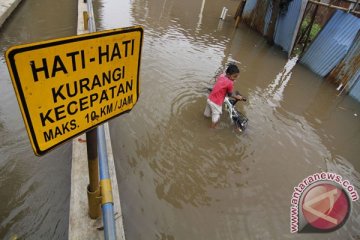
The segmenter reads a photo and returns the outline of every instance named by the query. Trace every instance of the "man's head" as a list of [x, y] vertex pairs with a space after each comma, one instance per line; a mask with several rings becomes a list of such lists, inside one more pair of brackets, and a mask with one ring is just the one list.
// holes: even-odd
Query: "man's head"
[[226, 70], [226, 74], [229, 79], [233, 81], [237, 78], [240, 72], [239, 68], [234, 64], [229, 64]]

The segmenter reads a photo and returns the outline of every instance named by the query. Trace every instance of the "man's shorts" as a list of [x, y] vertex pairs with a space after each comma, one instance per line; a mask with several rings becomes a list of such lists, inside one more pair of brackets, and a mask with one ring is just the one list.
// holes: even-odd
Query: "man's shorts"
[[217, 123], [219, 120], [222, 113], [222, 106], [220, 106], [212, 102], [211, 100], [207, 99], [207, 102], [206, 107], [204, 113], [205, 116], [208, 117], [212, 117], [212, 121], [213, 123]]

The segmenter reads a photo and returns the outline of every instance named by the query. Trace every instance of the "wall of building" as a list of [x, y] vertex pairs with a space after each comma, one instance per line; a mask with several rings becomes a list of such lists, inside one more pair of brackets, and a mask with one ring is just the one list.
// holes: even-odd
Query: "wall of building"
[[[327, 22], [315, 39], [300, 57], [300, 62], [321, 77], [326, 77], [339, 84], [341, 89], [342, 88], [360, 101], [360, 85], [359, 81], [360, 75], [360, 19], [352, 14], [337, 9], [332, 16]], [[274, 37], [274, 43], [282, 48], [290, 56], [292, 52], [308, 2], [307, 0], [293, 0], [289, 5], [286, 13], [280, 14], [277, 18], [276, 27]], [[243, 21], [248, 24], [251, 28], [255, 29], [264, 35], [268, 34], [267, 33], [273, 8], [271, 0], [247, 0], [242, 16]]]

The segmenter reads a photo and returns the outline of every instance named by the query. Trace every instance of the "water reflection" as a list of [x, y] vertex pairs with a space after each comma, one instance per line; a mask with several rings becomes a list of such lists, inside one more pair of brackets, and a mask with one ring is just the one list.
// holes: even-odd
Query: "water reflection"
[[206, 0], [202, 0], [202, 2], [199, 15], [199, 19], [197, 25], [196, 31], [198, 32], [200, 29], [202, 23], [203, 13], [205, 5]]
[[[291, 59], [288, 60], [283, 69], [276, 77], [273, 82], [268, 87], [267, 91], [268, 95], [278, 102], [282, 100], [283, 98], [283, 94], [286, 86], [291, 78], [292, 74], [292, 70], [295, 66], [298, 59], [297, 55]], [[270, 105], [275, 104], [269, 102]]]
[[[234, 143], [227, 146], [219, 142], [210, 140], [215, 137], [216, 133], [209, 131], [207, 124], [204, 124], [204, 119], [199, 113], [196, 102], [203, 102], [201, 98], [193, 99], [194, 104], [188, 104], [181, 109], [172, 114], [166, 125], [158, 129], [158, 132], [154, 134], [142, 145], [137, 147], [139, 156], [143, 159], [147, 159], [149, 165], [153, 170], [156, 177], [154, 179], [156, 187], [155, 191], [159, 199], [163, 199], [177, 208], [181, 208], [185, 204], [190, 204], [195, 207], [203, 205], [210, 205], [214, 200], [207, 190], [214, 188], [224, 189], [232, 187], [233, 184], [240, 186], [241, 182], [232, 183], [229, 179], [231, 175], [241, 172], [241, 159], [245, 158], [244, 146], [240, 146]], [[229, 159], [238, 159], [238, 161], [228, 160], [224, 159], [225, 152], [232, 152], [232, 155], [227, 154]], [[208, 137], [209, 141], [204, 141], [204, 136]], [[152, 146], [154, 142], [157, 142], [156, 147]]]
[[[231, 11], [236, 11], [237, 1], [177, 1], [173, 0], [155, 1], [137, 0], [129, 6], [132, 24], [144, 25], [145, 35], [141, 74], [141, 95], [135, 108], [128, 114], [113, 120], [110, 126], [124, 212], [125, 229], [128, 239], [280, 239], [288, 238], [316, 239], [345, 239], [360, 232], [355, 228], [359, 223], [355, 213], [347, 226], [330, 235], [289, 235], [289, 214], [290, 198], [294, 187], [305, 177], [316, 172], [329, 170], [329, 163], [337, 159], [333, 166], [346, 169], [352, 165], [344, 164], [346, 159], [343, 154], [336, 154], [339, 145], [333, 141], [325, 143], [330, 130], [323, 124], [327, 121], [315, 110], [310, 117], [309, 108], [318, 106], [331, 111], [332, 107], [330, 86], [300, 65], [295, 65], [297, 58], [287, 60], [284, 54], [275, 47], [269, 47], [263, 38], [242, 24], [237, 30], [229, 16], [218, 29], [220, 11], [224, 5]], [[225, 113], [221, 120], [220, 129], [212, 132], [208, 127], [210, 122], [202, 116], [207, 94], [204, 88], [213, 84], [213, 77], [218, 69], [230, 61], [236, 61], [242, 70], [236, 86], [250, 101], [237, 107], [249, 117], [249, 127], [243, 135], [235, 134]], [[106, 28], [122, 21], [119, 15], [117, 19], [103, 21], [102, 29]], [[358, 150], [352, 149], [348, 155], [359, 154]], [[358, 176], [354, 173], [351, 178], [355, 183]], [[351, 130], [359, 126], [352, 122]], [[350, 139], [358, 136], [344, 134]], [[354, 108], [359, 109], [358, 103]]]

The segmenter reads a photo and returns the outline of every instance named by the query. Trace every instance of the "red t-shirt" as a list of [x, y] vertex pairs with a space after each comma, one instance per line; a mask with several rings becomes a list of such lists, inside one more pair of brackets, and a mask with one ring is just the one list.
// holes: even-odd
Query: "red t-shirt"
[[222, 106], [224, 99], [227, 94], [228, 93], [232, 93], [233, 91], [233, 81], [228, 78], [223, 74], [218, 77], [218, 78], [208, 98], [214, 103], [220, 106]]

